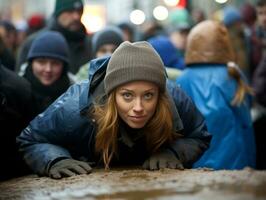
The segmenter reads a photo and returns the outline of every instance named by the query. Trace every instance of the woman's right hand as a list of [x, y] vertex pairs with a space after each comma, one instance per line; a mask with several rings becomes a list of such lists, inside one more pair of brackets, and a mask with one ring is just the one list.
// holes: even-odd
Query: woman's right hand
[[179, 159], [175, 156], [173, 152], [172, 152], [168, 149], [164, 149], [154, 154], [144, 162], [143, 167], [144, 169], [153, 170], [157, 170], [167, 168], [174, 169], [178, 169], [182, 170], [184, 169], [183, 165]]
[[81, 174], [86, 174], [91, 173], [92, 169], [90, 165], [86, 162], [76, 160], [72, 159], [64, 159], [55, 163], [50, 169], [48, 173], [50, 177], [56, 179], [60, 179], [64, 177], [68, 177]]

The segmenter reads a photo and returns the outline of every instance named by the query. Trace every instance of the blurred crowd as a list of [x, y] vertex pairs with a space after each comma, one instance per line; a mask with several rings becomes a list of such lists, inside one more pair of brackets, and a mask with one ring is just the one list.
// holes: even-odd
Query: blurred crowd
[[[82, 0], [69, 0], [63, 1], [57, 0], [53, 14], [48, 20], [41, 14], [32, 15], [25, 22], [16, 24], [8, 20], [0, 20], [0, 109], [1, 139], [0, 152], [2, 160], [0, 170], [2, 179], [23, 175], [29, 171], [18, 151], [16, 138], [32, 119], [43, 112], [47, 108], [72, 85], [89, 78], [90, 60], [111, 55], [122, 42], [148, 41], [160, 56], [164, 64], [169, 80], [183, 88], [195, 103], [206, 119], [209, 132], [220, 136], [213, 137], [213, 144], [217, 149], [206, 153], [194, 166], [204, 167], [204, 165], [218, 169], [240, 169], [246, 167], [251, 167], [257, 169], [266, 169], [266, 137], [265, 133], [266, 113], [266, 0], [260, 0], [255, 4], [245, 3], [239, 8], [228, 5], [221, 10], [221, 15], [208, 17], [202, 10], [196, 9], [189, 11], [185, 9], [178, 8], [170, 14], [168, 24], [161, 24], [155, 21], [150, 21], [138, 28], [129, 22], [122, 22], [118, 24], [109, 24], [101, 30], [89, 35], [81, 21], [84, 6]], [[206, 156], [219, 157], [219, 151], [222, 158], [221, 149], [232, 151], [232, 147], [237, 148], [238, 154], [251, 155], [247, 158], [239, 156], [241, 165], [229, 165], [217, 162], [213, 164], [206, 161]], [[224, 73], [227, 74], [224, 79], [232, 79], [232, 85], [219, 82]], [[223, 140], [231, 130], [230, 126], [237, 127], [227, 140]], [[224, 26], [216, 29], [210, 20]], [[238, 88], [235, 99], [232, 91], [234, 87]], [[242, 140], [239, 145], [230, 137]], [[213, 88], [219, 84], [219, 94]], [[225, 30], [228, 34], [229, 41], [225, 37]], [[218, 110], [219, 113], [211, 114], [213, 110]], [[227, 98], [233, 103], [223, 102]], [[228, 112], [232, 113], [229, 115], [222, 115]], [[231, 162], [228, 155], [227, 162]], [[226, 109], [233, 106], [231, 110]], [[251, 153], [246, 150], [250, 148]], [[229, 121], [230, 125], [225, 125]], [[220, 68], [224, 66], [228, 68]]]

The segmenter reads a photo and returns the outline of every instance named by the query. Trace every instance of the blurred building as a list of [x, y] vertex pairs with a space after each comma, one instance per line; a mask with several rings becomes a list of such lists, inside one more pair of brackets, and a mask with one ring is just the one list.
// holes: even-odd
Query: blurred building
[[[232, 4], [238, 7], [245, 2], [250, 2], [254, 4], [255, 0], [229, 0], [225, 3], [218, 3], [226, 0], [165, 0], [104, 0], [84, 0], [85, 6], [84, 14], [83, 18], [83, 22], [87, 27], [91, 27], [89, 31], [93, 32], [96, 31], [108, 23], [119, 23], [123, 21], [129, 21], [133, 10], [137, 9], [143, 12], [144, 16], [139, 16], [147, 21], [153, 19], [154, 9], [157, 6], [162, 6], [157, 9], [157, 13], [162, 21], [168, 17], [168, 13], [166, 13], [178, 5], [184, 6], [190, 10], [197, 8], [202, 9], [206, 13], [207, 17], [211, 16], [215, 11], [223, 7], [228, 4]], [[49, 18], [53, 12], [55, 0], [44, 0], [46, 1], [38, 0], [0, 0], [0, 17], [6, 19], [10, 19], [15, 22], [28, 18], [31, 14], [38, 13], [43, 14], [47, 18]], [[171, 6], [167, 6], [165, 2], [171, 3], [175, 2], [176, 5]], [[143, 19], [139, 19], [138, 22], [142, 22]]]

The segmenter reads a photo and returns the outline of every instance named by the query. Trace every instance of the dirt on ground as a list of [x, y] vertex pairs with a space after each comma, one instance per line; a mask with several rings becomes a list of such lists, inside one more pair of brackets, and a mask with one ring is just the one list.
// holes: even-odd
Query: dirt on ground
[[266, 200], [266, 171], [260, 171], [249, 169], [241, 170], [225, 170], [213, 171], [208, 169], [192, 170], [175, 170], [167, 169], [156, 171], [150, 171], [138, 169], [113, 169], [108, 171], [97, 169], [90, 174], [71, 177], [58, 180], [54, 180], [47, 177], [39, 177], [36, 175], [31, 175], [10, 180], [4, 182], [0, 182], [0, 199], [51, 200], [56, 200], [60, 199], [69, 200], [111, 200], [116, 199], [139, 200], [149, 199], [168, 200], [190, 200], [194, 199], [215, 200], [248, 200], [257, 199]]

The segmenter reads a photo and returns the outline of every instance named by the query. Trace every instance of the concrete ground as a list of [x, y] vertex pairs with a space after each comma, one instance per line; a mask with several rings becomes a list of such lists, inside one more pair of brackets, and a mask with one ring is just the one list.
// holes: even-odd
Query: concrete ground
[[39, 177], [35, 175], [31, 175], [10, 180], [4, 182], [0, 182], [0, 199], [51, 200], [57, 200], [61, 199], [68, 200], [111, 200], [115, 199], [140, 200], [148, 199], [169, 200], [190, 200], [195, 199], [214, 200], [249, 200], [256, 199], [260, 200], [266, 199], [266, 171], [258, 171], [247, 168], [243, 170], [225, 171], [227, 170], [213, 171], [207, 169], [195, 170], [183, 170], [185, 171], [167, 169], [156, 171], [150, 171], [138, 169], [114, 169], [107, 171], [96, 169], [90, 174], [86, 175], [82, 175], [66, 178], [59, 180], [54, 180], [47, 177]]

